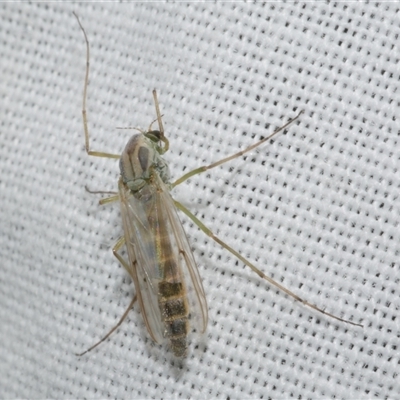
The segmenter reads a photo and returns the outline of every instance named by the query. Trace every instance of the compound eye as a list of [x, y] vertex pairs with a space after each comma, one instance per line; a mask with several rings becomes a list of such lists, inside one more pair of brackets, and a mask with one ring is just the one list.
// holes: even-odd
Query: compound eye
[[146, 133], [145, 136], [154, 142], [159, 142], [161, 138], [161, 134], [159, 130], [153, 130]]

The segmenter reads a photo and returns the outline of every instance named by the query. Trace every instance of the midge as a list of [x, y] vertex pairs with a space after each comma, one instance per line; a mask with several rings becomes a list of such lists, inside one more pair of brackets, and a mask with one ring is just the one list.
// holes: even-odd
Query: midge
[[[118, 192], [107, 198], [101, 200], [100, 204], [116, 201], [120, 202], [124, 233], [114, 246], [113, 253], [132, 278], [136, 289], [136, 294], [118, 323], [105, 337], [80, 355], [84, 354], [94, 348], [109, 337], [123, 321], [136, 300], [139, 302], [147, 329], [152, 339], [159, 344], [167, 341], [175, 356], [183, 357], [187, 354], [188, 337], [191, 332], [202, 333], [206, 330], [208, 317], [207, 303], [201, 279], [189, 243], [177, 214], [177, 208], [185, 214], [206, 234], [234, 255], [258, 275], [296, 300], [313, 309], [336, 320], [358, 326], [362, 325], [340, 318], [323, 310], [301, 298], [269, 277], [216, 236], [185, 207], [171, 197], [170, 190], [189, 178], [241, 156], [267, 141], [298, 119], [302, 112], [264, 139], [239, 152], [212, 164], [195, 169], [171, 184], [168, 166], [162, 155], [169, 149], [169, 142], [165, 136], [156, 91], [152, 90], [157, 118], [150, 125], [147, 131], [143, 131], [131, 137], [121, 155], [112, 154], [90, 150], [86, 105], [89, 69], [89, 42], [85, 31], [75, 13], [86, 42], [86, 72], [84, 84], [82, 110], [86, 153], [91, 156], [120, 159], [120, 177], [118, 183]], [[124, 260], [118, 251], [126, 244], [128, 261]], [[159, 130], [153, 130], [152, 125], [157, 120]]]

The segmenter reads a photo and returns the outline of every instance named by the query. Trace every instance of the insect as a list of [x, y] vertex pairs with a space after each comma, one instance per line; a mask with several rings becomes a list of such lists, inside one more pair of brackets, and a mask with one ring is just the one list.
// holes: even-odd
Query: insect
[[[116, 201], [120, 202], [124, 234], [113, 247], [113, 253], [129, 274], [134, 282], [136, 293], [129, 306], [115, 327], [101, 340], [84, 352], [77, 355], [82, 355], [96, 347], [110, 336], [121, 324], [137, 299], [140, 306], [145, 324], [152, 339], [157, 343], [168, 342], [169, 346], [176, 357], [185, 357], [188, 350], [188, 337], [191, 332], [202, 333], [206, 330], [208, 317], [207, 303], [202, 283], [191, 249], [177, 213], [177, 208], [188, 217], [206, 234], [235, 256], [262, 278], [303, 304], [336, 320], [358, 326], [362, 325], [340, 318], [321, 309], [298, 296], [265, 274], [231, 247], [216, 236], [182, 204], [172, 198], [170, 190], [189, 178], [241, 156], [268, 141], [299, 118], [303, 111], [267, 137], [243, 150], [212, 164], [195, 169], [171, 183], [167, 162], [162, 157], [169, 147], [169, 142], [165, 135], [156, 91], [152, 90], [157, 118], [150, 125], [148, 129], [131, 137], [121, 155], [92, 151], [89, 144], [89, 133], [86, 106], [90, 58], [88, 37], [78, 17], [74, 12], [85, 39], [86, 45], [86, 71], [84, 84], [82, 113], [86, 153], [91, 156], [119, 159], [120, 165], [120, 177], [118, 183], [118, 192], [107, 198], [100, 200], [100, 204]], [[128, 262], [118, 252], [125, 244], [128, 255]], [[157, 131], [151, 127], [156, 121], [158, 125]]]

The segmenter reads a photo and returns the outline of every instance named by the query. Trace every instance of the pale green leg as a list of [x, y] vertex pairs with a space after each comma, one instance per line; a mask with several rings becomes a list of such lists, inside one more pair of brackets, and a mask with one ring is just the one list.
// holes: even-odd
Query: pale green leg
[[267, 281], [279, 289], [304, 305], [309, 307], [323, 314], [342, 322], [348, 323], [352, 325], [363, 327], [363, 325], [359, 324], [346, 320], [324, 311], [316, 306], [301, 298], [297, 295], [283, 286], [279, 283], [266, 275], [249, 261], [228, 245], [216, 236], [214, 235], [212, 231], [205, 226], [197, 217], [190, 212], [187, 208], [177, 201], [174, 200], [175, 206], [190, 218], [199, 228], [202, 231], [211, 238], [249, 267], [259, 276]]
[[99, 200], [99, 204], [102, 205], [114, 202], [119, 200], [119, 196], [117, 193], [117, 195], [106, 198]]
[[187, 173], [173, 183], [171, 184], [172, 188], [180, 184], [190, 178], [196, 175], [204, 172], [213, 168], [221, 165], [236, 158], [241, 156], [259, 146], [269, 140], [280, 132], [285, 129], [291, 124], [299, 118], [304, 111], [303, 110], [298, 113], [298, 115], [287, 122], [286, 124], [279, 128], [269, 136], [250, 146], [245, 149], [234, 154], [209, 165], [200, 167], [193, 170]]

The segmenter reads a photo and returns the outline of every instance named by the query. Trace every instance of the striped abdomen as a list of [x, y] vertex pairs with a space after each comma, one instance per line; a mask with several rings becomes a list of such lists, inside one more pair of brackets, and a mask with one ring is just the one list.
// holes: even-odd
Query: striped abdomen
[[159, 305], [161, 314], [165, 328], [165, 336], [169, 339], [171, 348], [175, 356], [180, 357], [185, 357], [187, 350], [187, 337], [189, 328], [188, 321], [188, 307], [186, 299], [186, 293], [182, 283], [172, 283], [165, 281], [158, 284], [159, 294]]

